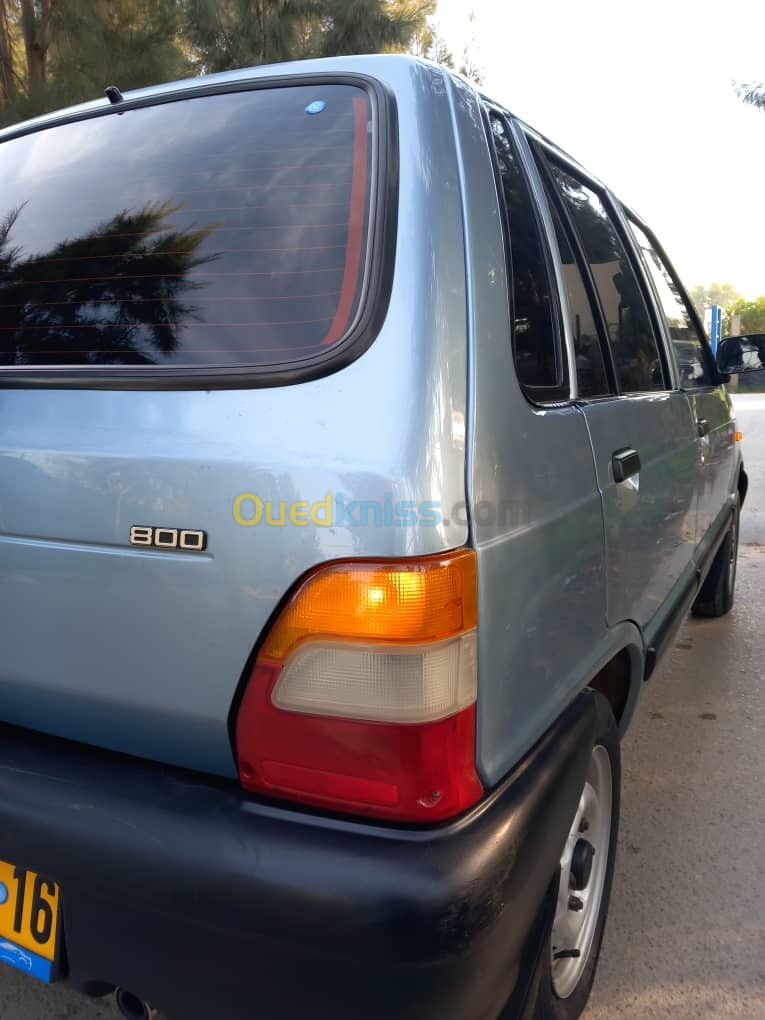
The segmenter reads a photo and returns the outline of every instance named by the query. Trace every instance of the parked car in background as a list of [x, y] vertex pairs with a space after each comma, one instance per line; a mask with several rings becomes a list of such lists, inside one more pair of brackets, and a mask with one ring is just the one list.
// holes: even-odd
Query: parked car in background
[[119, 94], [0, 133], [0, 592], [0, 882], [0, 938], [41, 962], [39, 973], [95, 995], [114, 992], [127, 1016], [158, 1008], [172, 1018], [577, 1018], [593, 983], [612, 882], [619, 811], [620, 743], [645, 683], [687, 611], [719, 617], [733, 606], [739, 515], [748, 487], [723, 371], [743, 369], [747, 338], [722, 343], [716, 364], [687, 294], [649, 226], [566, 153], [449, 71], [411, 58], [381, 55], [267, 67]]

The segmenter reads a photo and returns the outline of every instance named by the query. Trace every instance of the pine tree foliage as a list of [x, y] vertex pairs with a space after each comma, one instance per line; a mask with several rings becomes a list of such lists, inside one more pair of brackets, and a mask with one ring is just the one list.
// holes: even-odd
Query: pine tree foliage
[[[342, 54], [416, 51], [419, 40], [427, 39], [437, 0], [0, 0], [0, 125], [9, 124], [37, 114], [102, 95], [106, 84], [115, 84], [124, 90], [192, 75], [289, 60]], [[427, 54], [453, 67], [456, 63], [444, 45]]]
[[765, 110], [765, 82], [748, 83], [734, 84], [737, 94], [746, 104], [751, 105], [758, 109]]

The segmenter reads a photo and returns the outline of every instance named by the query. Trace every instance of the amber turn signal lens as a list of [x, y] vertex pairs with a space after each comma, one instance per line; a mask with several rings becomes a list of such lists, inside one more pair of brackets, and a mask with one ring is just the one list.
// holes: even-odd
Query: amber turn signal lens
[[737, 430], [734, 434], [734, 440], [737, 442], [741, 442], [743, 439], [743, 432]]
[[477, 626], [477, 585], [476, 556], [473, 550], [462, 549], [448, 554], [395, 561], [338, 561], [318, 568], [306, 576], [278, 617], [260, 652], [259, 659], [282, 664], [298, 646], [308, 640], [420, 645], [457, 636]]

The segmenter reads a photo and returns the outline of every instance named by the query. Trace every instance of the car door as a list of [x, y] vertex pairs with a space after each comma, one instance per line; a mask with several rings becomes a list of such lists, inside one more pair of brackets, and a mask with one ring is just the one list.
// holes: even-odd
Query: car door
[[734, 486], [735, 454], [735, 421], [731, 402], [724, 387], [716, 381], [711, 351], [697, 314], [693, 308], [677, 275], [655, 237], [634, 213], [627, 212], [628, 222], [653, 285], [674, 359], [679, 385], [688, 401], [696, 427], [698, 498], [697, 530], [696, 541], [702, 548], [716, 536], [721, 518], [725, 516], [729, 503], [728, 497]]
[[[629, 618], [644, 628], [671, 599], [675, 585], [687, 585], [692, 576], [697, 507], [696, 486], [696, 429], [686, 394], [673, 388], [672, 369], [661, 339], [647, 287], [611, 196], [601, 187], [557, 154], [537, 149], [557, 223], [571, 309], [577, 320], [574, 329], [580, 406], [588, 426], [602, 499], [606, 539], [607, 585], [607, 618], [610, 626]], [[588, 315], [592, 325], [584, 329], [583, 322]]]

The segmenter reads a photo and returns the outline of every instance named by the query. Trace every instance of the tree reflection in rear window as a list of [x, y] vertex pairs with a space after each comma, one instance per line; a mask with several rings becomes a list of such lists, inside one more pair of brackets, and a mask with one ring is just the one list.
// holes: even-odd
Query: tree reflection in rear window
[[363, 89], [341, 83], [271, 88], [191, 98], [56, 126], [0, 143], [0, 364], [8, 366], [281, 366], [298, 364], [343, 341], [356, 320], [365, 286], [370, 210], [372, 145], [370, 101]]

